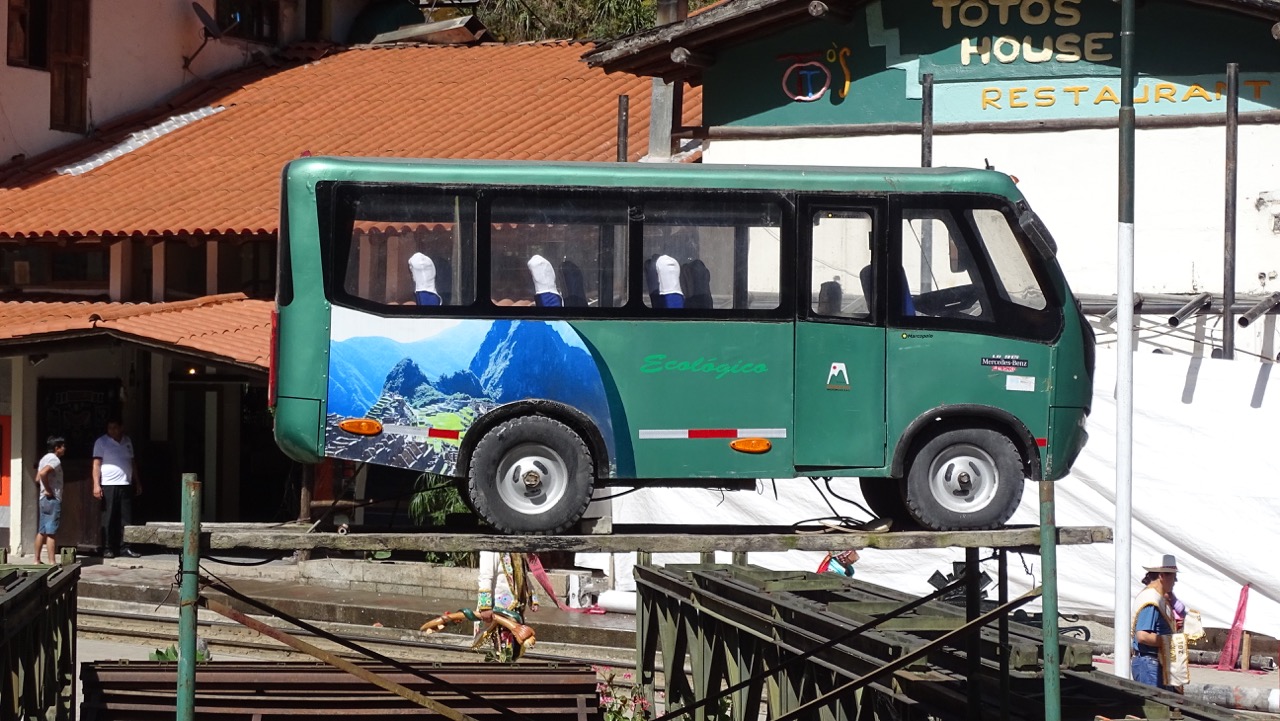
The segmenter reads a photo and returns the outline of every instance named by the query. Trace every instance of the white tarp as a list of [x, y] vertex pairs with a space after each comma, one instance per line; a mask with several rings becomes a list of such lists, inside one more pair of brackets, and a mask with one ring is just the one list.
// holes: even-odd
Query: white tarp
[[[1121, 584], [1136, 595], [1143, 566], [1163, 552], [1177, 555], [1180, 571], [1176, 593], [1212, 627], [1230, 628], [1243, 582], [1251, 584], [1246, 630], [1280, 637], [1280, 578], [1275, 556], [1280, 535], [1280, 466], [1276, 450], [1280, 388], [1269, 388], [1272, 365], [1249, 358], [1227, 361], [1152, 354], [1135, 354], [1132, 575]], [[656, 523], [781, 525], [832, 514], [810, 481], [786, 479], [773, 483], [764, 480], [755, 493], [675, 489], [645, 489], [613, 500], [614, 523]], [[1115, 469], [1115, 353], [1100, 348], [1092, 413], [1088, 422], [1090, 438], [1070, 477], [1055, 485], [1057, 521], [1060, 526], [1114, 525]], [[1112, 617], [1115, 603], [1113, 545], [1059, 546], [1059, 611]], [[859, 579], [919, 594], [932, 591], [927, 579], [936, 570], [949, 575], [952, 562], [964, 560], [963, 549], [884, 551], [866, 549], [856, 567]], [[749, 562], [774, 569], [816, 569], [823, 553], [751, 553]], [[1011, 597], [1040, 582], [1040, 557], [1010, 555]], [[1012, 524], [1039, 524], [1037, 486], [1029, 482]], [[630, 557], [612, 559], [620, 589], [635, 588], [629, 574]], [[833, 480], [836, 493], [861, 501], [856, 479]], [[579, 554], [579, 565], [607, 569], [609, 560], [606, 554]], [[851, 505], [832, 499], [837, 511], [858, 519], [866, 516]], [[659, 554], [655, 562], [690, 562], [693, 557]], [[832, 536], [833, 549], [840, 549], [840, 536]], [[986, 569], [995, 578], [994, 561]]]

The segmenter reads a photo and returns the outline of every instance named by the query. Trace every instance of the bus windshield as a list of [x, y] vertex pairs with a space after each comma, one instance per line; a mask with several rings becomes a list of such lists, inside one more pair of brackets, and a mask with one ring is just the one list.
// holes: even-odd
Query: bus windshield
[[1029, 211], [1007, 175], [981, 170], [946, 171], [367, 160], [308, 158], [289, 164], [284, 175], [288, 234], [282, 234], [282, 277], [274, 355], [277, 440], [299, 462], [347, 459], [454, 478], [481, 519], [507, 533], [554, 533], [573, 528], [599, 488], [610, 486], [744, 485], [757, 478], [857, 476], [874, 511], [923, 528], [995, 528], [1008, 521], [1026, 479], [1061, 479], [1083, 443], [1089, 395], [1083, 324], [1042, 232], [1024, 220]]

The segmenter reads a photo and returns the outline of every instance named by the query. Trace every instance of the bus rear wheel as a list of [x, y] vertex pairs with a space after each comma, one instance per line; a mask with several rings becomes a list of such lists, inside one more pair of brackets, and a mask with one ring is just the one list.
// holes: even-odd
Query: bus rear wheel
[[554, 534], [566, 530], [579, 520], [590, 502], [594, 483], [593, 462], [587, 446], [575, 432], [560, 422], [541, 416], [526, 416], [503, 422], [484, 435], [473, 452], [468, 475], [468, 497], [479, 516], [502, 532], [518, 534]]
[[908, 472], [905, 499], [908, 512], [925, 528], [935, 530], [995, 529], [1005, 525], [1020, 503], [1024, 482], [1023, 466], [1016, 446], [1005, 436], [988, 428], [945, 431], [927, 442], [915, 457]]

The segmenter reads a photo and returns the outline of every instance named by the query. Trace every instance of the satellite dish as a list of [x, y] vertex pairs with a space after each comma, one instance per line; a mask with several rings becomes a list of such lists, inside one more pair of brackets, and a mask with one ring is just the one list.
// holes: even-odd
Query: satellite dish
[[203, 38], [202, 42], [195, 52], [189, 57], [184, 56], [183, 70], [187, 70], [205, 46], [210, 39], [218, 40], [228, 31], [235, 27], [239, 22], [239, 17], [237, 13], [231, 24], [225, 28], [220, 28], [216, 21], [200, 3], [193, 1], [192, 6], [195, 13], [203, 27]]
[[219, 28], [215, 20], [207, 11], [204, 7], [197, 2], [192, 2], [193, 9], [196, 15], [204, 27], [205, 34], [207, 38], [218, 39], [222, 36], [223, 30]]

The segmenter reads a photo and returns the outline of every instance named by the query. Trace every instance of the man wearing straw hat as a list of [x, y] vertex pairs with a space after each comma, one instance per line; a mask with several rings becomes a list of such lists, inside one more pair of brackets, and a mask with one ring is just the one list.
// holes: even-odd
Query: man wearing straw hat
[[1146, 573], [1143, 579], [1145, 586], [1136, 598], [1132, 629], [1133, 641], [1131, 667], [1133, 680], [1149, 685], [1177, 691], [1178, 687], [1168, 684], [1168, 671], [1165, 667], [1166, 661], [1161, 652], [1160, 637], [1174, 634], [1177, 627], [1176, 617], [1170, 601], [1178, 572], [1175, 555], [1165, 554], [1152, 564], [1143, 567]]

